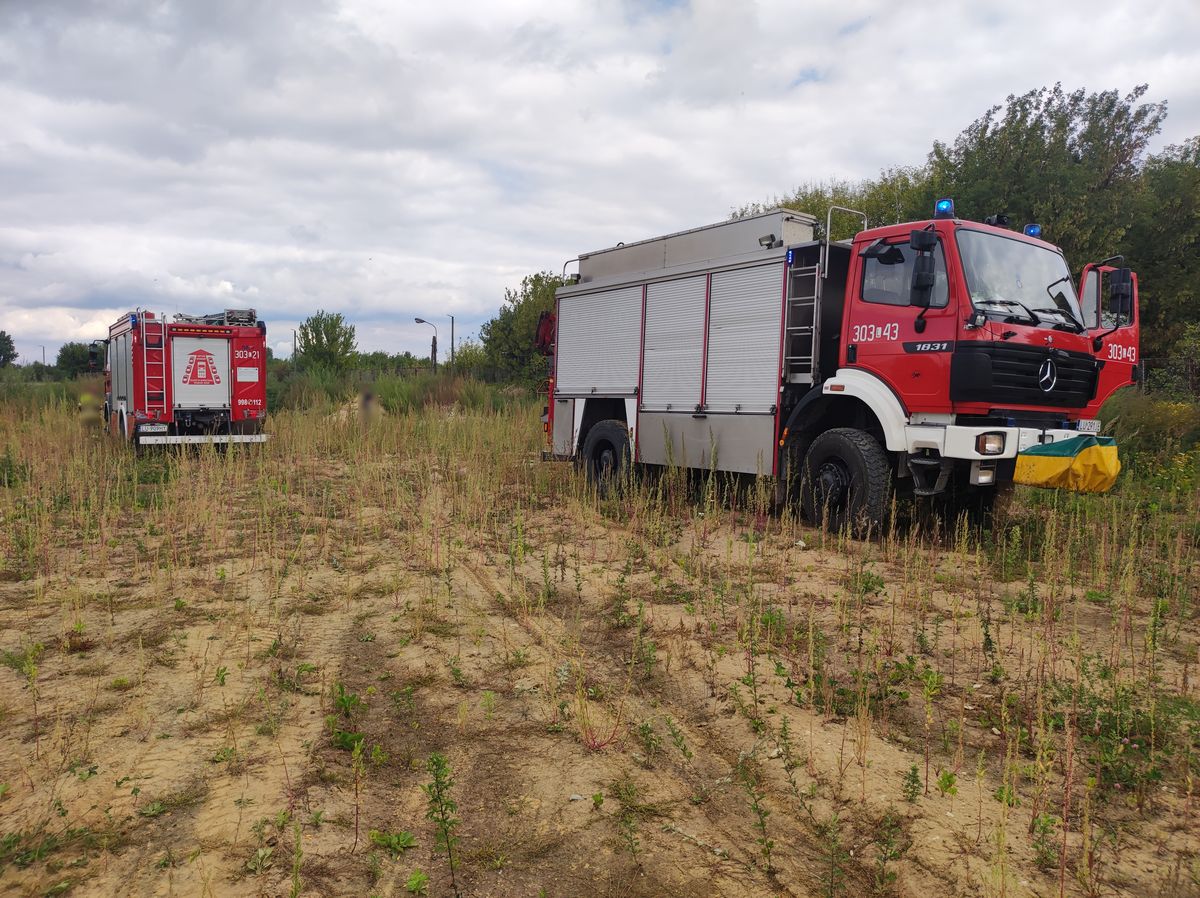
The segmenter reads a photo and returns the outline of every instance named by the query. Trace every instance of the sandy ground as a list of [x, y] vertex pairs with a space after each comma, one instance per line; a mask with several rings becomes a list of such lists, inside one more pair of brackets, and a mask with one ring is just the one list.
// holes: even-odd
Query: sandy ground
[[[0, 894], [403, 896], [413, 870], [429, 875], [429, 895], [451, 895], [449, 868], [426, 817], [427, 758], [436, 750], [450, 760], [458, 806], [457, 885], [463, 895], [1058, 895], [1060, 875], [1036, 867], [1028, 809], [998, 802], [1007, 739], [998, 726], [999, 687], [981, 678], [979, 598], [998, 601], [1023, 584], [980, 586], [976, 558], [934, 549], [917, 559], [873, 544], [828, 545], [811, 529], [754, 537], [749, 520], [692, 521], [654, 539], [593, 510], [570, 514], [547, 503], [500, 528], [454, 514], [447, 481], [416, 473], [412, 507], [333, 506], [316, 491], [275, 497], [294, 514], [286, 529], [262, 521], [250, 496], [217, 521], [181, 514], [176, 532], [134, 527], [115, 534], [108, 566], [66, 538], [54, 549], [54, 574], [0, 582], [0, 648], [17, 655], [40, 643], [33, 665], [0, 667], [0, 830], [10, 839]], [[1106, 895], [1196, 895], [1200, 832], [1193, 803], [1173, 787], [1155, 794], [1153, 814], [1110, 810], [1111, 841], [1096, 852]], [[914, 608], [940, 626], [932, 655], [947, 674], [931, 714], [931, 771], [957, 771], [957, 793], [902, 798], [902, 776], [916, 764], [924, 780], [926, 717], [919, 684], [898, 689], [885, 714], [838, 707], [808, 677], [814, 631], [822, 631], [848, 685], [851, 664], [867, 656], [901, 661], [914, 650]], [[995, 622], [993, 635], [1010, 676], [1049, 667], [1068, 677], [1071, 663], [1027, 624]], [[850, 627], [840, 627], [852, 577], [865, 568], [883, 579]], [[1084, 610], [1072, 626], [1099, 645], [1111, 645], [1111, 616]], [[416, 845], [396, 854], [372, 841], [370, 832], [413, 832]], [[334, 744], [333, 731], [362, 734], [362, 762]], [[1073, 860], [1062, 883], [1067, 894], [1088, 893]], [[347, 713], [334, 699], [337, 688], [358, 700]], [[779, 614], [774, 631], [756, 626], [765, 611]], [[1077, 852], [1081, 795], [1069, 844]], [[896, 855], [880, 862], [886, 831]], [[1188, 677], [1178, 662], [1162, 675]], [[1048, 762], [1061, 778], [1065, 757]]]

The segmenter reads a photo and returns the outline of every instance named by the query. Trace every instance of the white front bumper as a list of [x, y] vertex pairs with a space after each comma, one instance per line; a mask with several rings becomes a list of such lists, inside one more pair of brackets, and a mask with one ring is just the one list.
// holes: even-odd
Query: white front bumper
[[[1020, 451], [1041, 443], [1057, 442], [1082, 435], [1077, 430], [1053, 429], [1042, 430], [1035, 428], [912, 424], [905, 426], [906, 449], [910, 453], [917, 453], [926, 449], [936, 450], [942, 457], [972, 460], [1014, 459]], [[976, 438], [983, 433], [1002, 433], [1005, 437], [1003, 452], [995, 455], [983, 455], [976, 451]]]

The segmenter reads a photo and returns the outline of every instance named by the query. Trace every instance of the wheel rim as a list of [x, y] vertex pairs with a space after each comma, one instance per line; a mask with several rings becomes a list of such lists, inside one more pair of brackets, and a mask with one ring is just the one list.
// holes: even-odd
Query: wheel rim
[[832, 458], [823, 461], [814, 474], [813, 490], [818, 508], [825, 508], [832, 512], [846, 506], [850, 489], [850, 477], [848, 469], [839, 459]]
[[596, 473], [599, 479], [609, 479], [616, 467], [616, 453], [613, 447], [608, 444], [603, 444], [598, 450], [595, 456], [595, 463]]

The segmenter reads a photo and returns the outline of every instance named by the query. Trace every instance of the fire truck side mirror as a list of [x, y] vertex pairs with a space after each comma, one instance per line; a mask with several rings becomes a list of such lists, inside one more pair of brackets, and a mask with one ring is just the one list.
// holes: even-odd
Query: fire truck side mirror
[[920, 254], [913, 261], [913, 269], [909, 301], [910, 305], [922, 308], [928, 308], [931, 303], [932, 291], [935, 284], [935, 261], [931, 255]]
[[937, 232], [921, 229], [911, 231], [909, 243], [910, 247], [920, 253], [931, 252], [936, 249], [938, 242]]

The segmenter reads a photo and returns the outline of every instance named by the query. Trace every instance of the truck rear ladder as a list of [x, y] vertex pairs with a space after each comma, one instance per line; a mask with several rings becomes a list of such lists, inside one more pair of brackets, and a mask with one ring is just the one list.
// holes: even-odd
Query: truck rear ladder
[[166, 411], [165, 330], [162, 320], [147, 321], [145, 313], [138, 315], [141, 326], [143, 368], [145, 396], [145, 410], [150, 417], [165, 416]]

